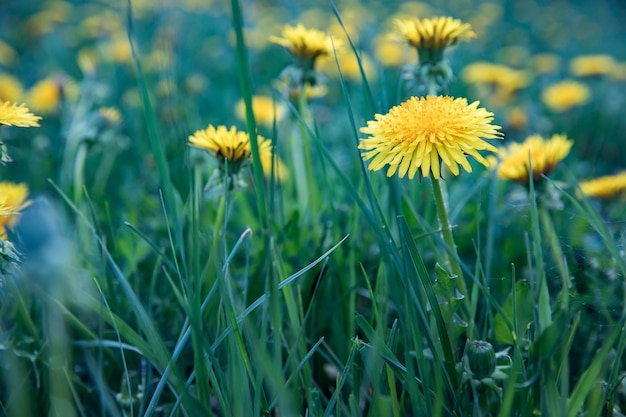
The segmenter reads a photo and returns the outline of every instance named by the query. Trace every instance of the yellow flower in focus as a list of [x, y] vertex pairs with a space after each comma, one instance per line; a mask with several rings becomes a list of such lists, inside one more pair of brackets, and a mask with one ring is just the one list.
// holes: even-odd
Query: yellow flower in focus
[[5, 74], [0, 74], [0, 101], [11, 101], [15, 102], [21, 100], [23, 95], [23, 89], [21, 84], [19, 80], [11, 75]]
[[580, 182], [579, 185], [584, 194], [590, 197], [607, 199], [613, 197], [626, 191], [626, 171], [613, 175], [604, 176], [589, 180]]
[[62, 95], [61, 86], [54, 78], [47, 78], [36, 83], [29, 91], [27, 101], [34, 110], [40, 113], [46, 114], [54, 112], [56, 110], [60, 103]]
[[441, 160], [454, 175], [459, 175], [459, 163], [468, 173], [473, 171], [465, 155], [470, 155], [483, 165], [488, 166], [488, 162], [477, 151], [482, 150], [497, 152], [496, 148], [482, 139], [500, 138], [499, 126], [492, 125], [493, 114], [482, 108], [478, 108], [478, 101], [468, 105], [467, 99], [438, 96], [429, 96], [425, 98], [413, 97], [401, 104], [394, 107], [385, 115], [375, 114], [375, 121], [369, 121], [360, 131], [371, 136], [361, 140], [359, 147], [362, 151], [363, 160], [370, 160], [369, 169], [375, 171], [389, 165], [386, 176], [391, 176], [398, 171], [400, 178], [407, 174], [412, 179], [417, 171], [421, 168], [421, 176], [428, 177], [431, 171], [435, 179], [439, 179]]
[[[237, 130], [233, 125], [229, 129], [225, 126], [221, 125], [216, 128], [212, 125], [208, 125], [207, 129], [197, 131], [189, 137], [189, 143], [193, 146], [207, 151], [213, 155], [218, 160], [221, 168], [229, 175], [237, 174], [242, 166], [246, 163], [251, 161], [251, 150], [250, 139], [248, 133]], [[261, 135], [257, 135], [257, 141], [261, 163], [267, 176], [271, 170], [272, 162], [272, 143]], [[286, 174], [286, 170], [277, 157], [275, 166], [277, 178], [283, 178]]]
[[616, 62], [613, 57], [607, 54], [599, 54], [597, 55], [584, 55], [576, 57], [570, 61], [570, 71], [573, 75], [580, 76], [596, 76], [609, 75], [613, 72]]
[[6, 241], [7, 235], [7, 228], [11, 228], [15, 226], [19, 219], [19, 213], [31, 203], [27, 200], [28, 194], [28, 187], [24, 183], [19, 184], [8, 182], [0, 182], [0, 238]]
[[[275, 119], [278, 123], [286, 114], [287, 109], [285, 107], [282, 103], [276, 103], [271, 97], [265, 96], [252, 96], [252, 106], [255, 119], [257, 123], [272, 127]], [[246, 120], [245, 109], [245, 105], [243, 99], [240, 99], [235, 106], [235, 113], [240, 120]]]
[[567, 80], [551, 85], [545, 88], [541, 95], [542, 100], [547, 107], [553, 111], [558, 112], [564, 112], [576, 106], [581, 105], [588, 101], [591, 93], [588, 87], [581, 83], [571, 80]]
[[[308, 58], [312, 60], [320, 56], [333, 54], [333, 41], [329, 35], [319, 30], [306, 28], [301, 23], [296, 26], [286, 25], [282, 32], [282, 37], [270, 36], [270, 41], [287, 49], [295, 58]], [[335, 41], [335, 47], [337, 47], [337, 41]]]
[[400, 39], [404, 40], [417, 49], [421, 60], [428, 62], [436, 62], [440, 60], [444, 49], [448, 46], [454, 45], [458, 40], [468, 40], [476, 37], [469, 23], [463, 23], [459, 20], [451, 17], [437, 17], [421, 19], [416, 18], [406, 19], [396, 19], [394, 22], [394, 28], [396, 36]]
[[38, 121], [42, 118], [31, 113], [29, 109], [23, 104], [17, 105], [19, 104], [8, 102], [0, 102], [0, 124], [3, 125], [21, 127], [39, 127]]
[[503, 179], [518, 181], [524, 183], [528, 182], [530, 171], [529, 160], [532, 167], [532, 175], [534, 179], [539, 179], [543, 174], [547, 174], [553, 170], [559, 162], [567, 156], [573, 144], [565, 135], [556, 134], [546, 141], [541, 135], [535, 135], [529, 136], [523, 143], [512, 143], [507, 147], [499, 150], [499, 155], [500, 163], [497, 170], [498, 176]]

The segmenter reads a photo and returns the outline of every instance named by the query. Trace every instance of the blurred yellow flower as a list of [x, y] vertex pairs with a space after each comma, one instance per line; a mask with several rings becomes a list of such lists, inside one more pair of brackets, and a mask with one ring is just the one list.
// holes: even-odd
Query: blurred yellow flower
[[532, 56], [532, 66], [535, 72], [539, 74], [548, 74], [557, 71], [560, 65], [560, 58], [558, 55], [550, 53], [543, 53]]
[[[282, 37], [270, 36], [270, 41], [287, 49], [294, 57], [301, 58], [308, 58], [313, 60], [320, 56], [333, 54], [333, 41], [327, 33], [316, 29], [309, 29], [300, 24], [296, 26], [285, 25], [282, 32]], [[338, 47], [336, 39], [335, 41], [335, 47]]]
[[441, 160], [454, 175], [459, 175], [459, 163], [468, 173], [473, 171], [465, 155], [470, 155], [483, 165], [488, 166], [488, 162], [476, 151], [483, 150], [497, 152], [496, 148], [482, 139], [500, 138], [499, 126], [492, 125], [493, 113], [478, 107], [479, 101], [468, 104], [466, 99], [440, 96], [429, 96], [425, 98], [413, 97], [401, 104], [394, 107], [385, 115], [375, 114], [375, 121], [368, 121], [367, 126], [359, 130], [371, 136], [361, 140], [359, 147], [362, 151], [363, 160], [372, 160], [369, 165], [370, 170], [376, 171], [388, 164], [387, 176], [392, 176], [398, 171], [400, 178], [407, 174], [412, 179], [419, 168], [423, 177], [428, 177], [432, 169], [433, 178], [439, 179]]
[[607, 199], [613, 197], [626, 191], [626, 171], [613, 175], [604, 176], [589, 180], [580, 182], [579, 185], [584, 194], [590, 197]]
[[[271, 97], [265, 96], [252, 96], [252, 106], [255, 119], [257, 123], [272, 127], [275, 119], [277, 123], [286, 115], [287, 110], [284, 104], [275, 102]], [[235, 113], [240, 120], [246, 120], [245, 109], [245, 105], [242, 98], [235, 104]]]
[[374, 39], [374, 53], [376, 57], [384, 66], [393, 67], [398, 67], [411, 63], [411, 57], [407, 52], [407, 48], [405, 48], [401, 45], [394, 42], [390, 42], [389, 35], [379, 36]]
[[564, 81], [548, 86], [542, 91], [541, 98], [545, 105], [551, 110], [557, 112], [565, 112], [573, 107], [581, 105], [587, 102], [591, 94], [589, 88], [579, 82], [572, 80], [564, 80]]
[[112, 126], [120, 122], [122, 117], [119, 111], [116, 107], [101, 107], [98, 111], [100, 115], [104, 120], [107, 126]]
[[507, 122], [507, 126], [516, 130], [520, 130], [526, 127], [528, 120], [528, 116], [526, 112], [523, 108], [519, 107], [512, 107], [507, 114], [506, 118]]
[[396, 19], [394, 22], [394, 31], [397, 38], [404, 40], [417, 49], [420, 59], [430, 63], [439, 61], [445, 47], [455, 44], [458, 40], [468, 40], [476, 37], [469, 23], [463, 23], [459, 20], [451, 17], [436, 17], [421, 19], [416, 18], [404, 19]]
[[582, 55], [575, 58], [570, 61], [570, 71], [573, 75], [580, 76], [594, 76], [609, 75], [613, 72], [616, 62], [612, 56], [607, 54], [598, 54], [596, 55]]
[[132, 62], [132, 51], [130, 43], [128, 37], [121, 33], [115, 35], [110, 39], [109, 43], [106, 48], [105, 52], [105, 56], [113, 62], [118, 63], [128, 63]]
[[0, 65], [9, 66], [13, 64], [17, 58], [17, 52], [9, 44], [5, 42], [0, 39]]
[[559, 162], [567, 156], [573, 144], [565, 135], [556, 134], [547, 140], [539, 135], [535, 135], [529, 136], [523, 143], [511, 143], [505, 148], [499, 149], [499, 155], [500, 163], [497, 170], [498, 176], [503, 179], [518, 181], [524, 183], [528, 182], [530, 172], [532, 164], [532, 175], [534, 179], [539, 179], [543, 174], [547, 174], [553, 170]]
[[46, 78], [35, 84], [29, 91], [27, 101], [32, 108], [36, 111], [45, 114], [51, 113], [55, 111], [59, 105], [62, 97], [61, 86], [58, 81], [53, 78]]
[[27, 200], [28, 194], [28, 187], [22, 183], [18, 184], [10, 182], [0, 182], [0, 238], [6, 241], [7, 235], [7, 228], [12, 228], [18, 223], [20, 212], [31, 203]]
[[19, 80], [11, 75], [5, 74], [0, 73], [0, 101], [11, 101], [15, 102], [21, 100], [23, 95], [23, 89], [21, 84]]
[[[343, 50], [337, 53], [337, 58], [343, 77], [354, 82], [358, 82], [362, 81], [361, 72], [357, 58], [352, 50]], [[371, 81], [376, 77], [376, 69], [370, 58], [365, 52], [361, 52], [359, 56], [366, 78]], [[338, 77], [339, 73], [335, 59], [333, 58], [326, 58], [320, 62], [319, 69], [321, 72]]]
[[0, 124], [9, 126], [24, 127], [39, 127], [38, 121], [42, 118], [31, 113], [29, 109], [23, 104], [17, 105], [19, 104], [8, 102], [0, 102]]
[[[189, 143], [193, 146], [207, 151], [215, 157], [220, 164], [220, 168], [229, 175], [233, 175], [237, 173], [244, 164], [251, 161], [251, 150], [250, 139], [248, 133], [242, 131], [238, 131], [233, 125], [229, 128], [223, 125], [216, 127], [210, 124], [206, 129], [197, 131], [189, 137]], [[260, 135], [257, 135], [257, 140], [260, 158], [264, 171], [268, 176], [271, 171], [273, 151], [271, 141]], [[284, 179], [286, 176], [286, 170], [283, 163], [276, 157], [275, 171], [277, 179]]]
[[472, 84], [492, 84], [498, 86], [507, 91], [512, 92], [530, 85], [530, 76], [524, 71], [520, 70], [516, 70], [507, 66], [479, 61], [466, 65], [461, 73], [461, 77], [464, 82]]

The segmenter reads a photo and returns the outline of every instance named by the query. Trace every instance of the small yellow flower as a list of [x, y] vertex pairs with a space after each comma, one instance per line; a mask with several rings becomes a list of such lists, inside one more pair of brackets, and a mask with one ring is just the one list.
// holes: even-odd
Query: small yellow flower
[[19, 219], [19, 213], [31, 203], [27, 200], [28, 194], [28, 187], [22, 183], [18, 184], [10, 182], [0, 182], [0, 238], [6, 241], [7, 233], [7, 228], [11, 228], [15, 226]]
[[599, 54], [597, 55], [584, 55], [576, 57], [570, 61], [570, 71], [573, 75], [580, 76], [596, 76], [609, 75], [613, 72], [616, 62], [612, 56], [607, 54]]
[[395, 33], [398, 38], [404, 40], [417, 49], [421, 59], [425, 59], [428, 62], [435, 62], [439, 60], [444, 49], [448, 46], [454, 45], [458, 40], [468, 40], [476, 37], [469, 23], [463, 23], [459, 20], [451, 17], [437, 17], [421, 19], [416, 18], [406, 19], [396, 19], [394, 22]]
[[23, 89], [21, 84], [19, 80], [11, 75], [5, 74], [0, 74], [0, 101], [10, 101], [15, 102], [21, 100], [23, 95]]
[[540, 53], [542, 54], [537, 54], [532, 57], [532, 65], [535, 72], [539, 74], [549, 74], [554, 72], [559, 69], [560, 62], [560, 58], [558, 55], [549, 53]]
[[567, 80], [551, 85], [544, 89], [541, 95], [542, 100], [549, 109], [556, 112], [565, 112], [573, 107], [581, 105], [588, 101], [591, 93], [588, 87], [581, 83], [571, 80]]
[[530, 78], [526, 72], [521, 70], [516, 70], [512, 68], [502, 65], [479, 61], [468, 65], [461, 71], [461, 77], [466, 83], [473, 84], [488, 84], [496, 86], [502, 97], [510, 95], [516, 91], [530, 85]]
[[608, 199], [613, 197], [626, 191], [626, 171], [613, 175], [604, 176], [589, 180], [580, 182], [579, 185], [584, 194], [590, 197]]
[[392, 67], [398, 67], [411, 63], [411, 55], [407, 53], [408, 49], [397, 43], [389, 42], [390, 35], [380, 36], [374, 39], [374, 50], [376, 58], [385, 66]]
[[[294, 57], [301, 58], [307, 58], [314, 59], [320, 56], [333, 54], [333, 41], [329, 35], [319, 30], [306, 28], [301, 23], [296, 26], [286, 25], [283, 30], [282, 37], [270, 36], [270, 41], [287, 49]], [[334, 45], [337, 47], [337, 40]]]
[[425, 98], [413, 97], [401, 104], [394, 107], [385, 115], [375, 114], [375, 121], [369, 121], [360, 131], [371, 136], [361, 140], [359, 147], [362, 151], [363, 160], [370, 160], [369, 169], [375, 171], [389, 165], [386, 176], [391, 176], [398, 171], [400, 178], [407, 174], [412, 179], [417, 171], [421, 168], [421, 176], [428, 177], [431, 171], [435, 179], [439, 179], [441, 160], [454, 175], [459, 175], [459, 164], [468, 172], [473, 172], [466, 156], [470, 155], [483, 165], [488, 166], [488, 162], [477, 151], [482, 150], [497, 152], [496, 148], [482, 139], [500, 138], [499, 126], [492, 125], [493, 114], [482, 108], [478, 108], [478, 101], [468, 105], [467, 99], [438, 96], [429, 96]]
[[[189, 143], [193, 146], [207, 151], [213, 155], [220, 163], [220, 167], [228, 174], [236, 174], [244, 164], [251, 161], [251, 150], [250, 139], [248, 133], [237, 130], [233, 125], [229, 128], [223, 125], [216, 128], [212, 125], [208, 125], [207, 129], [197, 131], [189, 137]], [[273, 149], [270, 141], [262, 136], [257, 134], [257, 141], [261, 163], [266, 174], [271, 172]], [[278, 179], [284, 178], [286, 171], [281, 161], [277, 158], [276, 161], [275, 170]]]
[[[278, 123], [286, 114], [287, 108], [281, 103], [276, 103], [271, 97], [265, 96], [253, 96], [252, 101], [252, 106], [255, 119], [257, 123], [272, 127], [275, 119]], [[235, 112], [238, 118], [242, 120], [246, 120], [245, 109], [245, 104], [241, 98], [235, 105]]]
[[506, 117], [507, 123], [508, 126], [516, 130], [520, 130], [526, 127], [528, 122], [528, 116], [526, 112], [523, 108], [517, 107], [513, 107], [515, 108], [510, 109]]
[[508, 147], [499, 150], [500, 163], [496, 172], [500, 178], [527, 183], [530, 172], [529, 160], [532, 167], [532, 175], [534, 179], [539, 179], [543, 174], [547, 174], [553, 170], [559, 162], [567, 156], [573, 144], [565, 135], [554, 134], [550, 139], [546, 140], [540, 135], [535, 135], [529, 136], [523, 143], [511, 143]]
[[17, 105], [19, 104], [8, 102], [0, 102], [0, 124], [9, 126], [26, 127], [39, 127], [38, 121], [42, 118], [31, 113], [29, 109], [23, 104]]
[[[359, 62], [352, 50], [347, 51], [343, 50], [337, 53], [337, 59], [339, 62], [339, 67], [344, 78], [356, 82], [362, 82], [362, 77]], [[376, 68], [367, 54], [363, 52], [358, 55], [367, 80], [373, 80], [376, 76]], [[334, 57], [323, 59], [320, 63], [319, 68], [321, 72], [338, 77], [339, 73]]]
[[122, 117], [119, 110], [115, 107], [101, 107], [98, 111], [100, 115], [104, 120], [107, 126], [112, 126], [120, 122]]
[[34, 110], [41, 113], [46, 114], [54, 112], [58, 107], [60, 103], [62, 95], [61, 86], [58, 81], [53, 78], [47, 78], [38, 82], [29, 90], [27, 102]]

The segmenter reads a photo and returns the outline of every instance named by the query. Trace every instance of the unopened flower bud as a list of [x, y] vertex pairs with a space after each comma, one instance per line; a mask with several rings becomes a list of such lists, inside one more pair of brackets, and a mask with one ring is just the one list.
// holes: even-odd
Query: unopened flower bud
[[467, 353], [469, 367], [471, 371], [476, 379], [481, 379], [490, 377], [496, 369], [496, 356], [494, 348], [489, 342], [483, 341], [471, 341]]

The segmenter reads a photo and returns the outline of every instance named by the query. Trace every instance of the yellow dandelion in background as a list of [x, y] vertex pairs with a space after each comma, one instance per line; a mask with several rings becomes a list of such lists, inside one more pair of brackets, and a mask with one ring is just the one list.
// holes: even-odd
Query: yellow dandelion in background
[[19, 104], [8, 102], [0, 102], [0, 124], [9, 126], [24, 127], [39, 127], [38, 121], [42, 118], [31, 113], [29, 109], [23, 104], [17, 105]]
[[613, 72], [616, 62], [612, 56], [607, 54], [599, 54], [595, 55], [582, 55], [575, 58], [570, 61], [570, 72], [576, 76], [596, 76], [609, 75]]
[[[233, 125], [229, 128], [223, 125], [216, 127], [210, 124], [206, 129], [197, 131], [189, 137], [189, 143], [193, 146], [207, 151], [215, 157], [220, 163], [221, 168], [225, 170], [228, 174], [236, 174], [244, 163], [251, 161], [251, 150], [250, 139], [248, 133], [242, 131], [238, 131]], [[266, 174], [271, 172], [273, 149], [271, 142], [267, 139], [260, 135], [257, 135], [257, 141], [261, 163]], [[275, 171], [278, 179], [286, 177], [286, 170], [282, 162], [276, 157]]]
[[406, 19], [396, 19], [394, 22], [394, 30], [397, 37], [404, 40], [417, 49], [421, 59], [430, 62], [440, 61], [443, 50], [448, 46], [454, 45], [458, 40], [468, 40], [476, 37], [469, 23], [463, 23], [459, 20], [451, 17], [436, 17], [421, 19], [416, 18]]
[[10, 182], [0, 182], [0, 238], [6, 241], [7, 233], [7, 228], [11, 228], [15, 226], [19, 219], [19, 213], [31, 203], [27, 200], [28, 194], [28, 187], [22, 183], [18, 184]]
[[521, 130], [527, 126], [528, 122], [528, 117], [527, 113], [523, 108], [519, 107], [512, 107], [508, 112], [506, 116], [507, 126], [513, 129], [517, 130]]
[[[284, 104], [275, 102], [271, 97], [265, 96], [252, 96], [252, 106], [255, 119], [257, 123], [272, 127], [275, 119], [278, 122], [283, 119], [286, 114], [287, 110]], [[243, 99], [240, 99], [235, 106], [235, 113], [240, 120], [246, 120], [245, 109], [245, 105]]]
[[102, 107], [98, 109], [100, 115], [104, 120], [107, 126], [112, 126], [120, 122], [122, 117], [119, 110], [115, 107]]
[[11, 101], [16, 102], [21, 100], [23, 95], [23, 89], [21, 84], [19, 80], [11, 75], [5, 74], [0, 74], [0, 101]]
[[537, 54], [532, 57], [532, 66], [534, 70], [537, 74], [548, 74], [553, 73], [557, 71], [560, 65], [560, 58], [558, 55], [550, 53], [540, 53], [542, 54]]
[[52, 78], [47, 78], [38, 82], [29, 90], [27, 100], [30, 106], [36, 111], [40, 113], [46, 114], [54, 112], [58, 107], [60, 103], [62, 95], [62, 87], [56, 79]]
[[9, 66], [13, 64], [17, 57], [17, 53], [9, 44], [5, 42], [0, 39], [0, 65]]
[[551, 110], [557, 112], [565, 112], [573, 107], [581, 105], [587, 102], [591, 94], [591, 93], [588, 87], [581, 83], [573, 80], [564, 80], [564, 81], [548, 86], [542, 91], [541, 98], [545, 105]]
[[613, 175], [604, 176], [589, 180], [580, 182], [579, 185], [584, 194], [590, 197], [608, 199], [618, 195], [626, 191], [626, 171]]
[[556, 134], [547, 140], [540, 135], [535, 135], [529, 136], [523, 143], [511, 143], [508, 147], [499, 150], [500, 163], [497, 172], [498, 176], [503, 179], [512, 180], [527, 183], [530, 173], [529, 160], [532, 167], [532, 175], [534, 179], [539, 179], [541, 175], [550, 173], [556, 166], [556, 165], [568, 155], [573, 143], [564, 135]]
[[[327, 33], [316, 29], [309, 29], [300, 24], [296, 26], [286, 25], [282, 32], [282, 37], [270, 36], [270, 41], [287, 49], [294, 57], [301, 58], [307, 58], [314, 59], [320, 56], [329, 55], [333, 55], [333, 41]], [[337, 47], [337, 41], [335, 41], [335, 47]]]
[[440, 164], [442, 160], [454, 175], [459, 175], [459, 163], [468, 173], [473, 171], [466, 157], [468, 154], [487, 167], [488, 163], [478, 151], [483, 150], [497, 152], [496, 148], [482, 139], [500, 138], [499, 126], [492, 125], [493, 113], [478, 107], [479, 101], [468, 104], [466, 99], [440, 96], [429, 96], [425, 98], [413, 97], [401, 104], [394, 107], [385, 115], [375, 114], [375, 121], [368, 121], [367, 126], [360, 129], [362, 133], [370, 134], [368, 138], [362, 139], [359, 148], [364, 151], [362, 155], [364, 160], [370, 160], [369, 169], [375, 171], [389, 165], [386, 176], [391, 176], [397, 172], [403, 178], [407, 173], [411, 180], [421, 167], [421, 176], [428, 177], [431, 171], [435, 179], [440, 178]]

